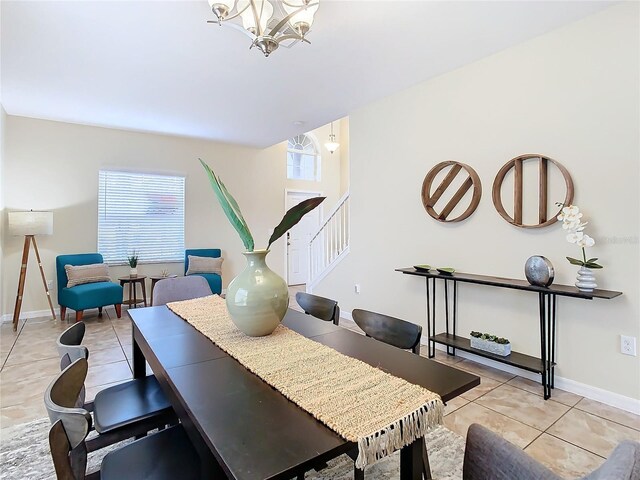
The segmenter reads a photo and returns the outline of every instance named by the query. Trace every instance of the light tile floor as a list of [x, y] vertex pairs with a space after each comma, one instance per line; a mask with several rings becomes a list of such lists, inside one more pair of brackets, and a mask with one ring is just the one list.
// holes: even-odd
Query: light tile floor
[[[483, 424], [518, 446], [565, 478], [573, 478], [586, 474], [599, 466], [610, 453], [617, 443], [624, 439], [640, 440], [640, 417], [606, 405], [566, 392], [555, 389], [551, 400], [542, 400], [542, 388], [538, 383], [519, 377], [458, 357], [447, 356], [444, 352], [437, 351], [436, 360], [481, 376], [481, 385], [449, 402], [445, 412], [445, 426], [464, 437], [471, 422]], [[46, 417], [42, 397], [45, 389], [59, 369], [59, 362], [54, 340], [70, 323], [42, 318], [20, 322], [18, 332], [13, 332], [11, 324], [0, 324], [0, 439], [4, 428]], [[86, 383], [88, 401], [101, 389], [132, 378], [131, 363], [131, 325], [126, 314], [118, 320], [113, 308], [105, 308], [103, 317], [89, 311], [85, 317], [87, 329], [84, 342], [90, 350], [89, 371]], [[294, 294], [305, 289], [303, 285], [290, 287], [290, 307], [299, 309]], [[362, 333], [353, 322], [342, 320], [342, 326]]]

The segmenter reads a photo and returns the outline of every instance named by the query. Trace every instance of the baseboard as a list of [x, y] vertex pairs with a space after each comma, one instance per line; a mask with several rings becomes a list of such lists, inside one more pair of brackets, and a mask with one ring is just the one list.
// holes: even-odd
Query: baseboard
[[[557, 376], [555, 378], [555, 387], [562, 390], [612, 406], [635, 414], [640, 416], [640, 400], [629, 397], [569, 379]], [[477, 363], [492, 367], [499, 370], [526, 378], [538, 382], [542, 381], [540, 375], [469, 353], [460, 350], [456, 350], [456, 356], [463, 358], [472, 360]], [[355, 326], [355, 323], [350, 312], [341, 311], [341, 322], [345, 321]], [[438, 344], [435, 345], [438, 350], [446, 351], [446, 346]], [[421, 340], [421, 344], [426, 346], [427, 342], [424, 336]]]
[[[19, 319], [23, 320], [40, 317], [51, 316], [51, 311], [48, 309], [44, 310], [32, 311], [25, 312], [21, 312]], [[2, 314], [1, 323], [11, 323], [13, 319], [13, 313]]]
[[[23, 320], [48, 316], [50, 315], [50, 310], [49, 309], [45, 310], [31, 311], [25, 312], [21, 312], [19, 319]], [[0, 318], [0, 323], [11, 323], [13, 318], [13, 313], [5, 313]], [[222, 289], [222, 294], [225, 295], [227, 290], [228, 289]], [[128, 306], [123, 304], [123, 308], [127, 310]], [[55, 313], [58, 315], [59, 312]]]

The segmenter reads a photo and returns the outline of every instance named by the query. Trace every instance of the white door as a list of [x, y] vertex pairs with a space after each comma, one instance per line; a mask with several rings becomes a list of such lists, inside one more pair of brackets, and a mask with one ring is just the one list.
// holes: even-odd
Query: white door
[[[317, 231], [320, 221], [320, 206], [316, 208], [303, 217], [300, 222], [287, 232], [287, 251], [288, 285], [295, 285], [304, 284], [307, 282], [309, 273], [309, 259], [310, 253], [309, 244], [313, 234]], [[287, 210], [307, 199], [315, 197], [319, 195], [318, 193], [306, 192], [287, 192], [286, 206]]]

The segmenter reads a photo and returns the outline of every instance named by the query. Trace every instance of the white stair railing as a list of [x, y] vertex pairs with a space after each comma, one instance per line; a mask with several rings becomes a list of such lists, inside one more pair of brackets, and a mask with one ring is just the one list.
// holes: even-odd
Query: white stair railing
[[348, 253], [349, 249], [350, 234], [349, 201], [349, 192], [346, 192], [328, 216], [325, 221], [313, 236], [310, 242], [310, 272], [308, 285], [312, 286], [327, 274], [340, 259]]

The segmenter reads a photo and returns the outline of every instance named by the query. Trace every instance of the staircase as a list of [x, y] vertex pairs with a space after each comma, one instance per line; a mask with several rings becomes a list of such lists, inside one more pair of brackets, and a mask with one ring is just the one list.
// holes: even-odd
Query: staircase
[[309, 281], [307, 285], [307, 291], [312, 292], [314, 287], [349, 253], [350, 233], [350, 225], [349, 192], [346, 192], [328, 216], [326, 220], [312, 237], [310, 244], [310, 258]]

